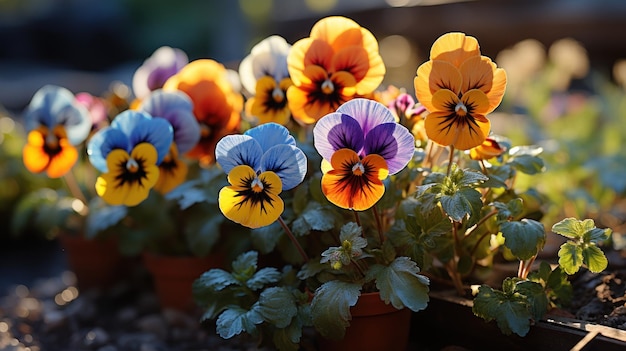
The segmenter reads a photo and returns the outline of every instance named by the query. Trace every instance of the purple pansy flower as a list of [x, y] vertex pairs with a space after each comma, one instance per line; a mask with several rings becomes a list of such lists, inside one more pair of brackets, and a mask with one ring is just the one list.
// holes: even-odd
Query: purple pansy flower
[[167, 79], [174, 75], [184, 67], [189, 61], [187, 54], [180, 49], [174, 48], [167, 46], [162, 46], [155, 51], [150, 57], [146, 59], [142, 65], [135, 71], [132, 82], [133, 91], [137, 99], [144, 99], [150, 92], [163, 87], [163, 85]]

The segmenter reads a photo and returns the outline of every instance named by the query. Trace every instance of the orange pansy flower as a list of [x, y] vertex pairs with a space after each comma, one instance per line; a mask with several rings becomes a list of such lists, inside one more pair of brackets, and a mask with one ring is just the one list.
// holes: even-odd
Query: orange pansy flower
[[187, 156], [198, 159], [203, 166], [214, 162], [214, 153], [216, 142], [226, 135], [238, 132], [243, 106], [243, 96], [235, 90], [228, 78], [228, 72], [222, 64], [210, 59], [200, 59], [191, 62], [181, 69], [178, 73], [167, 80], [163, 87], [163, 91], [173, 91], [178, 90], [187, 94], [193, 102], [193, 112], [201, 128], [201, 138], [194, 148], [188, 152]]
[[314, 25], [308, 38], [301, 39], [293, 45], [287, 58], [289, 74], [294, 84], [288, 91], [289, 106], [295, 119], [302, 124], [312, 124], [323, 116], [333, 111], [343, 103], [355, 97], [371, 94], [382, 82], [385, 72], [385, 67], [378, 51], [378, 42], [371, 32], [352, 20], [341, 16], [331, 16], [321, 20]]
[[414, 82], [417, 100], [431, 113], [426, 117], [425, 127], [428, 138], [443, 146], [451, 145], [458, 149], [466, 150], [480, 145], [490, 133], [490, 122], [485, 116], [490, 113], [500, 104], [506, 87], [506, 73], [487, 57], [481, 55], [477, 40], [462, 33], [448, 33], [437, 39], [431, 48], [430, 60], [419, 66]]

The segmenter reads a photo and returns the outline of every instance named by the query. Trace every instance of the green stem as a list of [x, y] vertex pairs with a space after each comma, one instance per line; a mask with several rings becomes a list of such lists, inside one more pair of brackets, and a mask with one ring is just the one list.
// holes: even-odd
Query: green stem
[[361, 275], [363, 277], [365, 277], [365, 273], [363, 269], [358, 262], [351, 258], [350, 259], [351, 261], [354, 265]]
[[291, 231], [283, 220], [282, 217], [279, 217], [278, 220], [284, 230], [292, 242], [296, 247], [296, 248], [304, 260], [306, 262], [310, 261], [309, 260], [308, 256], [299, 243]]
[[452, 164], [453, 162], [455, 149], [453, 145], [450, 145], [450, 153], [448, 165], [447, 170], [447, 174], [445, 175], [449, 176], [451, 171]]
[[[498, 211], [494, 209], [482, 218], [475, 226], [466, 236], [469, 236], [474, 233], [474, 231], [478, 228], [490, 218], [492, 217], [498, 213]], [[484, 233], [481, 236], [477, 241], [473, 247], [470, 253], [473, 256], [478, 247], [480, 243], [486, 236], [492, 234], [488, 231]]]
[[355, 218], [355, 220], [358, 226], [361, 226], [361, 223], [360, 218], [357, 211], [352, 210], [354, 214]]

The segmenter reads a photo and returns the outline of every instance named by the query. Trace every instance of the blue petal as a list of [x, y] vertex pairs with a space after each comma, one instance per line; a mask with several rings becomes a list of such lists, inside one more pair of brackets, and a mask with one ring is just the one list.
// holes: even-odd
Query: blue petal
[[248, 165], [256, 171], [259, 171], [259, 163], [263, 154], [260, 144], [253, 138], [247, 135], [229, 135], [224, 137], [217, 143], [215, 151], [216, 155], [216, 161], [222, 168], [227, 175], [233, 168], [240, 165]]
[[133, 148], [140, 143], [146, 142], [152, 144], [155, 148], [157, 152], [157, 165], [161, 163], [163, 159], [168, 153], [173, 140], [173, 129], [171, 124], [166, 119], [158, 117], [156, 117], [140, 122], [142, 123], [137, 124], [137, 128], [133, 130], [130, 136], [130, 141]]
[[285, 144], [288, 145], [296, 145], [295, 139], [289, 132], [287, 128], [279, 124], [272, 122], [268, 123], [262, 124], [247, 131], [243, 134], [253, 137], [260, 145], [263, 152], [265, 152], [275, 145]]
[[385, 105], [373, 100], [362, 98], [355, 98], [341, 105], [336, 112], [346, 114], [357, 120], [365, 136], [370, 130], [378, 125], [385, 123], [395, 122], [395, 118], [389, 109]]
[[84, 141], [87, 137], [91, 129], [91, 122], [89, 111], [83, 106], [75, 101], [74, 95], [68, 90], [59, 86], [47, 85], [37, 91], [31, 100], [25, 112], [24, 119], [25, 126], [28, 131], [37, 128], [40, 124], [51, 128], [60, 124], [64, 126], [67, 133], [68, 140], [72, 145], [76, 145]]
[[123, 149], [130, 153], [131, 148], [128, 136], [124, 134], [121, 130], [110, 127], [106, 127], [95, 133], [90, 139], [87, 145], [87, 152], [90, 162], [95, 168], [104, 173], [108, 172], [108, 166], [107, 168], [106, 158], [111, 151], [115, 149]]
[[149, 120], [153, 118], [147, 113], [138, 111], [126, 110], [117, 115], [112, 121], [110, 125], [113, 128], [121, 130], [126, 135], [130, 136], [132, 132], [136, 129], [138, 124], [145, 120]]
[[358, 122], [351, 116], [339, 113], [330, 113], [319, 120], [316, 124], [313, 130], [315, 148], [318, 152], [325, 160], [330, 161], [332, 155], [335, 151], [343, 148], [347, 148], [359, 153], [363, 146], [364, 134]]
[[278, 145], [269, 149], [263, 156], [261, 160], [261, 171], [271, 171], [275, 173], [280, 177], [283, 184], [283, 190], [289, 190], [295, 187], [303, 181], [307, 171], [307, 160], [304, 152], [295, 146], [289, 145]]
[[155, 90], [142, 103], [139, 110], [149, 113], [152, 117], [160, 117], [164, 118], [170, 122], [174, 131], [174, 140], [180, 153], [184, 153], [192, 149], [198, 142], [201, 136], [200, 131], [200, 127], [193, 113], [193, 103], [189, 97], [184, 92], [176, 91], [166, 92], [162, 90]]
[[404, 168], [414, 155], [415, 147], [415, 140], [413, 135], [403, 126], [394, 122], [392, 123], [385, 123], [377, 126], [370, 130], [365, 139], [364, 150], [365, 154], [377, 154], [383, 157], [387, 163], [389, 174], [395, 174]]

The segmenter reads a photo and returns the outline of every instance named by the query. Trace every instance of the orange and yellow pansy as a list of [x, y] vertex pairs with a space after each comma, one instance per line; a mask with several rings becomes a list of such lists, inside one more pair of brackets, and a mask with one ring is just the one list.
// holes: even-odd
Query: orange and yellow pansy
[[492, 125], [486, 115], [492, 112], [501, 102], [506, 86], [506, 73], [487, 57], [481, 56], [478, 41], [473, 37], [460, 33], [447, 33], [438, 38], [431, 48], [430, 60], [419, 66], [414, 82], [416, 97], [429, 113], [425, 121], [425, 128], [429, 139], [443, 146], [452, 146], [458, 149], [467, 150], [479, 145], [488, 137]]
[[321, 117], [336, 110], [339, 106], [355, 97], [371, 94], [382, 82], [386, 70], [378, 49], [378, 42], [371, 32], [349, 18], [338, 16], [331, 16], [318, 21], [311, 29], [310, 36], [295, 42], [287, 58], [288, 70], [294, 85], [288, 89], [287, 94], [290, 109], [294, 117], [299, 123], [307, 125], [315, 123]]

